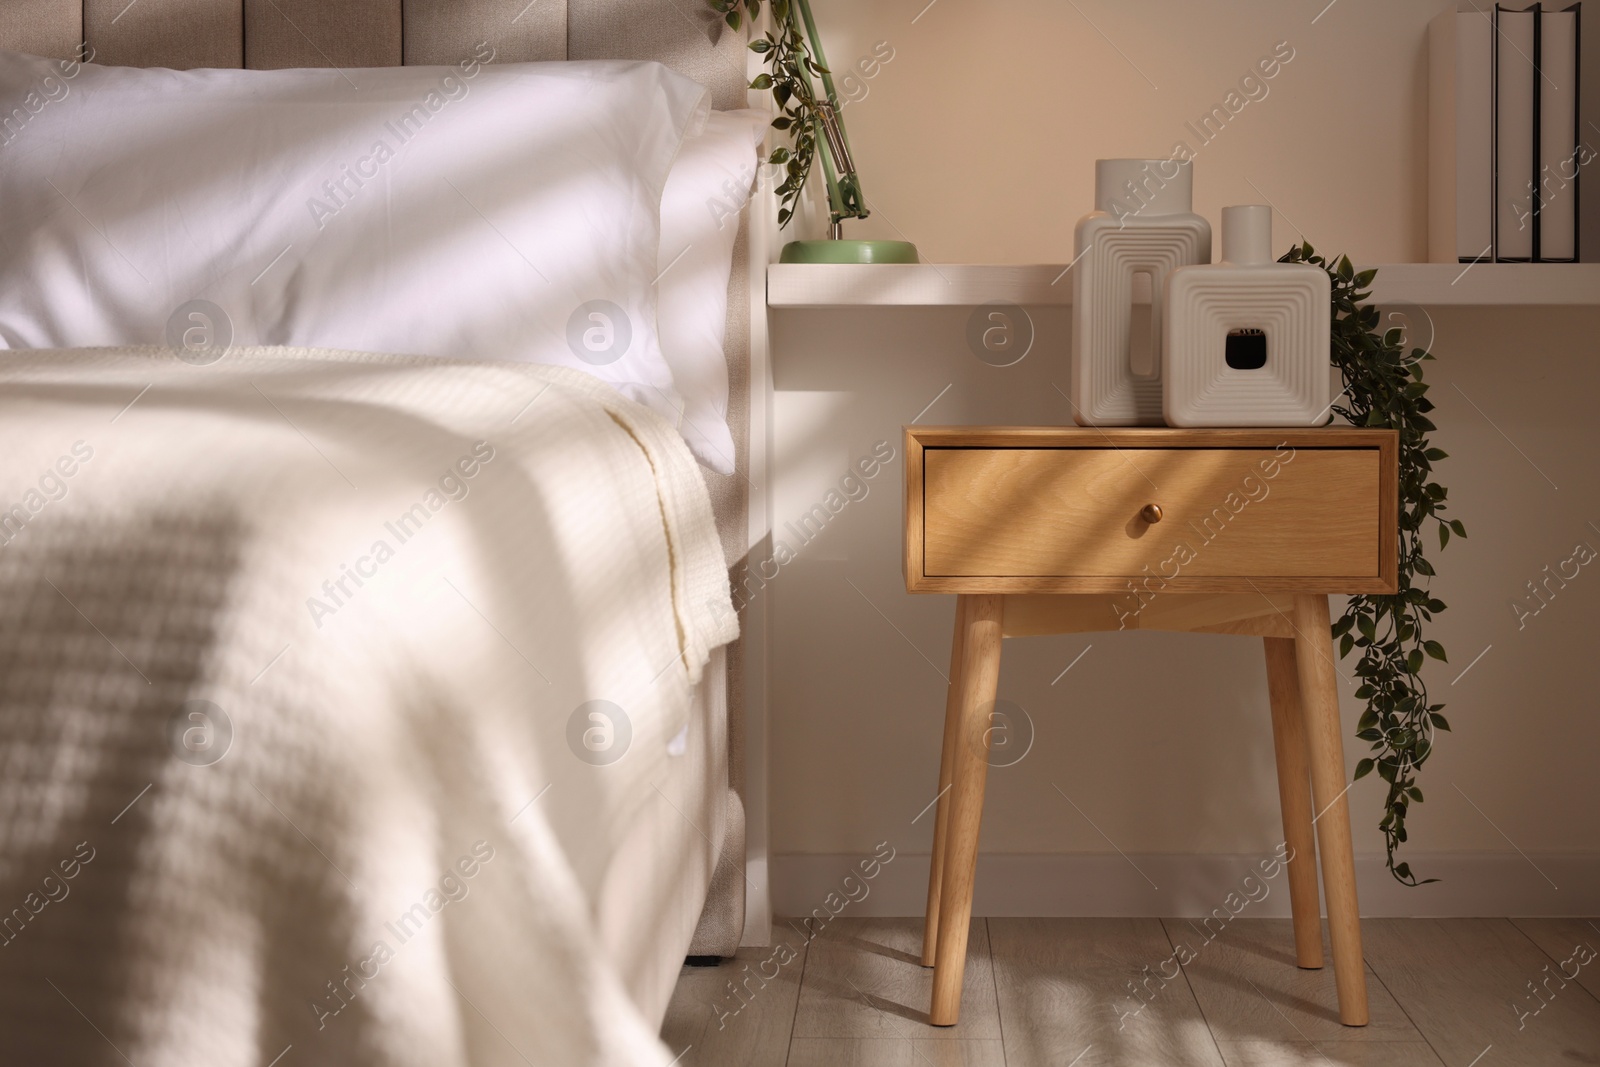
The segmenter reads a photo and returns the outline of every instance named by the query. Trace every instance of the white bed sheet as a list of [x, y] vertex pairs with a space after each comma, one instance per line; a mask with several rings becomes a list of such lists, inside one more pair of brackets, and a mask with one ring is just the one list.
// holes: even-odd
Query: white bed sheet
[[[436, 1066], [669, 1062], [655, 1035], [714, 865], [726, 787], [726, 718], [692, 708], [713, 651], [735, 635], [725, 571], [703, 483], [688, 450], [666, 422], [579, 373], [550, 368], [279, 350], [238, 350], [210, 367], [192, 367], [157, 349], [18, 353], [0, 362], [0, 914], [0, 1062], [262, 1065], [292, 1044], [301, 1062]], [[625, 757], [605, 767], [579, 758], [572, 713], [597, 698], [625, 707], [632, 733]], [[220, 762], [182, 745], [189, 700], [223, 709], [234, 735]]]
[[644, 1017], [659, 1028], [683, 965], [726, 837], [729, 811], [743, 810], [729, 794], [725, 650], [716, 649], [694, 694], [694, 708], [685, 729], [669, 743], [669, 758], [655, 786], [660, 792], [617, 837], [611, 860], [593, 891], [597, 928], [605, 951]]

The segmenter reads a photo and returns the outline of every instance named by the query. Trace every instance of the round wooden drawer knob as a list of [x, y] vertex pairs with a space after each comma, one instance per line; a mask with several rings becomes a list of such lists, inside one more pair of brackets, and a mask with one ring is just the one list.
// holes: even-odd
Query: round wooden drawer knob
[[1140, 516], [1147, 522], [1153, 524], [1160, 522], [1163, 517], [1163, 509], [1157, 504], [1152, 503], [1144, 506], [1140, 512]]

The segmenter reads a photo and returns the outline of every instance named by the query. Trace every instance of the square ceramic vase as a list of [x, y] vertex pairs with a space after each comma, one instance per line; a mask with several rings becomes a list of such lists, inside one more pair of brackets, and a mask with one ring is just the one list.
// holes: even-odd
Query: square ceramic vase
[[[1162, 421], [1164, 286], [1168, 275], [1184, 265], [1210, 263], [1212, 230], [1206, 220], [1191, 212], [1192, 171], [1190, 163], [1170, 160], [1100, 160], [1096, 168], [1096, 211], [1081, 219], [1076, 230], [1077, 255], [1072, 268], [1074, 301], [1071, 376], [1074, 418], [1081, 425], [1160, 425]], [[1149, 351], [1142, 362], [1134, 359], [1135, 317], [1145, 312], [1135, 305], [1135, 278], [1142, 273], [1150, 278]]]
[[1175, 427], [1310, 426], [1326, 422], [1330, 409], [1330, 280], [1324, 271], [1312, 265], [1275, 263], [1270, 257], [1270, 207], [1224, 208], [1223, 263], [1177, 268], [1168, 278], [1164, 314], [1162, 404], [1165, 421]]

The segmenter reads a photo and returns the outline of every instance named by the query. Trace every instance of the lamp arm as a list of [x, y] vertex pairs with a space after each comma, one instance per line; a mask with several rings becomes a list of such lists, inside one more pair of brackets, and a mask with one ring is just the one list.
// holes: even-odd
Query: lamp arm
[[[828, 193], [833, 234], [837, 236], [840, 221], [845, 218], [865, 219], [871, 214], [866, 206], [841, 115], [841, 107], [811, 9], [808, 0], [793, 0], [801, 15], [815, 63], [819, 67], [825, 102], [817, 101], [813, 108], [817, 150], [821, 156]], [[809, 82], [810, 74], [806, 71], [805, 76]]]

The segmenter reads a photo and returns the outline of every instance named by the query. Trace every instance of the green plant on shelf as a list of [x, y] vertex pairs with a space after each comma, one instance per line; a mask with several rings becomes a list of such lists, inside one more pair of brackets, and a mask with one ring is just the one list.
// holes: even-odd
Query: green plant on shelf
[[[771, 73], [760, 74], [750, 85], [751, 90], [771, 90], [778, 113], [771, 125], [789, 136], [791, 146], [775, 148], [766, 162], [784, 168], [784, 180], [777, 188], [780, 227], [788, 225], [813, 167], [821, 138], [834, 137], [834, 147], [821, 143], [825, 176], [835, 217], [864, 218], [868, 216], [857, 177], [835, 157], [848, 151], [833, 102], [836, 96], [826, 61], [811, 42], [818, 39], [809, 7], [805, 0], [769, 0], [773, 29], [749, 43], [750, 50], [762, 55]], [[760, 16], [764, 0], [705, 0], [735, 30], [741, 29], [747, 16], [753, 24]], [[818, 93], [812, 76], [822, 79], [823, 93]]]
[[1395, 594], [1354, 596], [1332, 628], [1342, 659], [1359, 650], [1356, 697], [1367, 704], [1358, 723], [1357, 738], [1370, 744], [1372, 755], [1357, 762], [1354, 780], [1375, 770], [1388, 786], [1384, 814], [1379, 826], [1385, 837], [1388, 866], [1395, 879], [1413, 887], [1437, 879], [1418, 880], [1406, 862], [1396, 862], [1396, 850], [1407, 841], [1406, 821], [1410, 805], [1424, 801], [1416, 776], [1433, 751], [1434, 731], [1451, 729], [1439, 703], [1431, 703], [1422, 672], [1427, 658], [1446, 660], [1444, 646], [1424, 636], [1425, 626], [1447, 606], [1428, 591], [1434, 569], [1426, 557], [1424, 531], [1434, 526], [1441, 551], [1453, 536], [1467, 536], [1461, 520], [1445, 517], [1448, 489], [1434, 480], [1433, 465], [1447, 454], [1430, 445], [1428, 434], [1437, 430], [1426, 414], [1433, 409], [1422, 365], [1435, 357], [1425, 349], [1413, 347], [1408, 353], [1403, 329], [1379, 330], [1379, 308], [1367, 303], [1376, 268], [1356, 273], [1346, 255], [1331, 263], [1304, 242], [1281, 257], [1282, 262], [1311, 264], [1326, 271], [1332, 283], [1331, 360], [1341, 373], [1344, 388], [1332, 411], [1356, 426], [1396, 430], [1399, 438], [1398, 588]]

